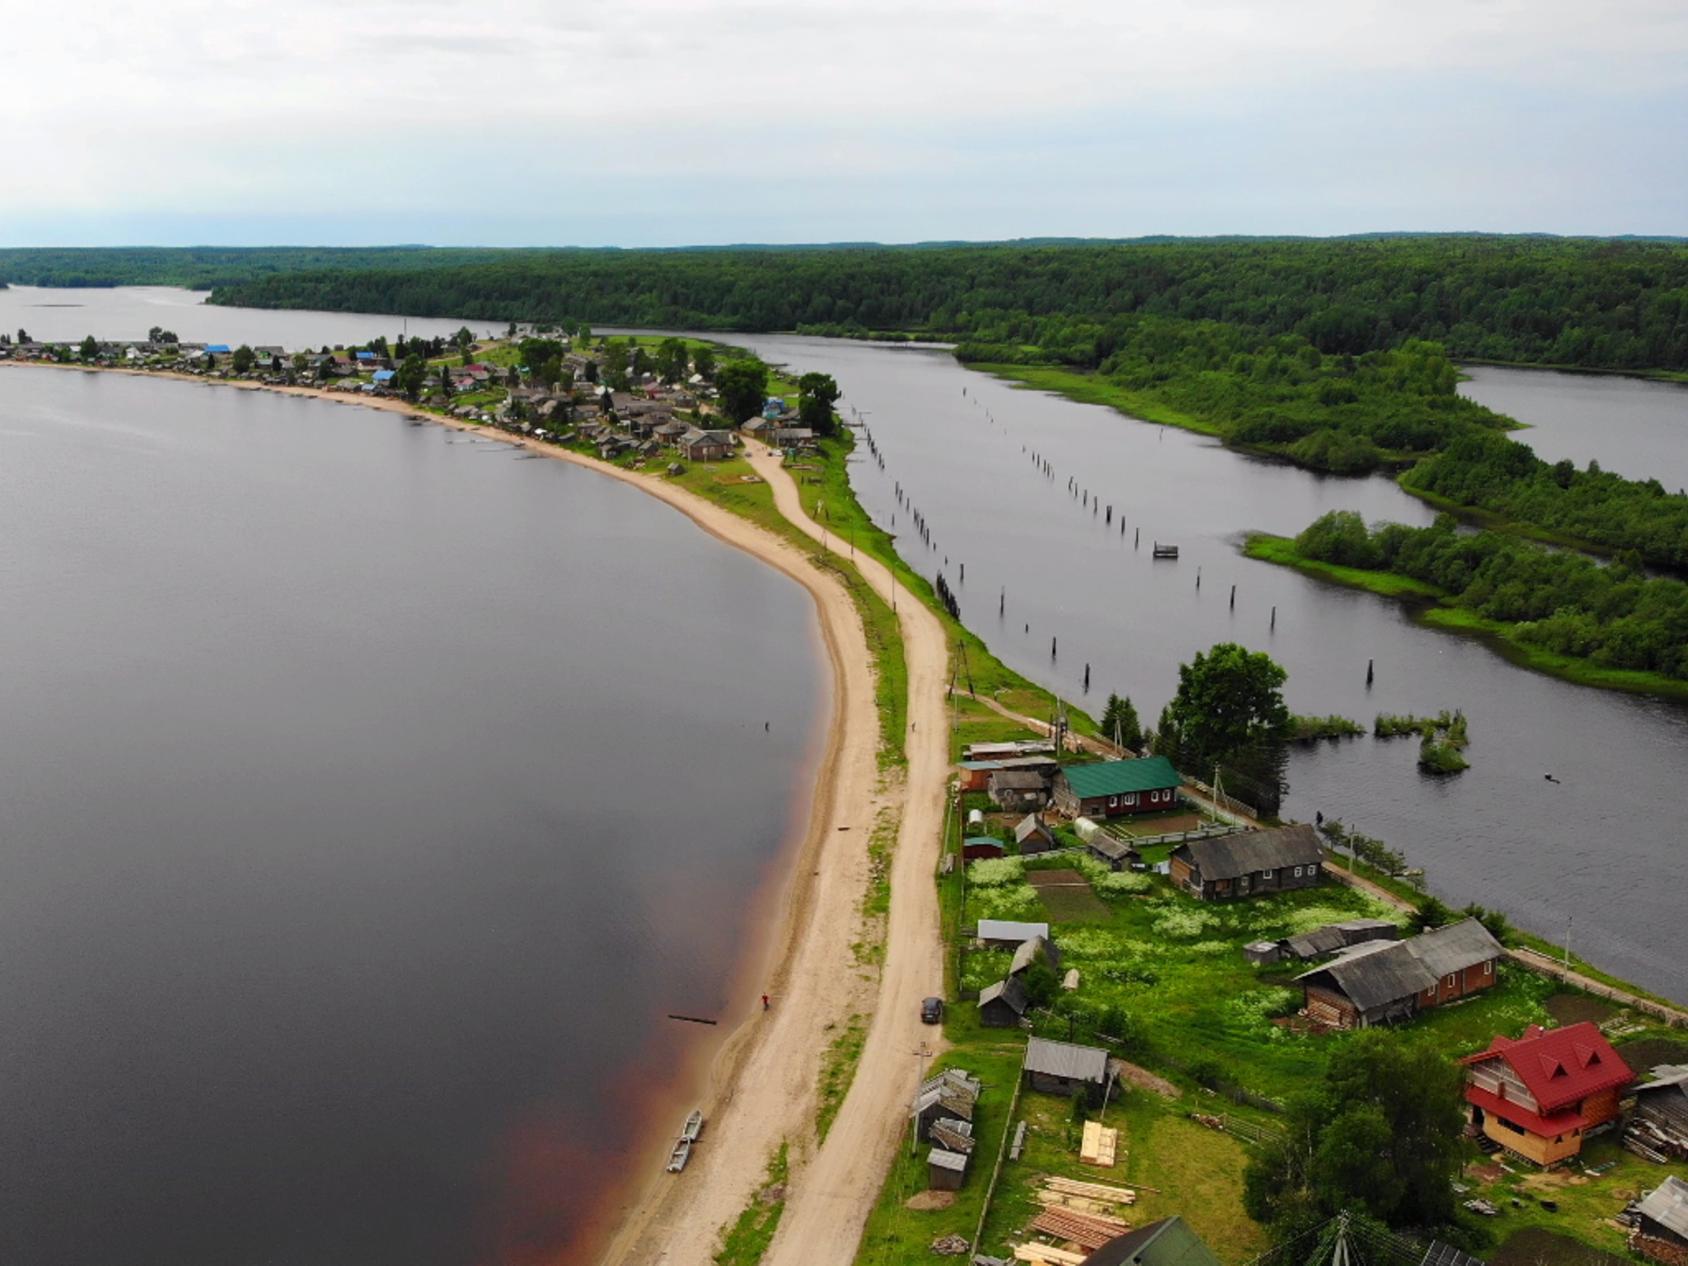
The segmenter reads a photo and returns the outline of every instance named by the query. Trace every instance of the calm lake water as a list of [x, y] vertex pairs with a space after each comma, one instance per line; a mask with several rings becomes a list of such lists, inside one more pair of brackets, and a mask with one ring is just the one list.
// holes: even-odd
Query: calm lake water
[[[1250, 529], [1291, 535], [1329, 509], [1355, 509], [1368, 519], [1427, 524], [1432, 514], [1386, 479], [1340, 480], [1237, 454], [1208, 439], [1004, 383], [962, 368], [947, 353], [789, 336], [733, 336], [768, 359], [833, 374], [845, 392], [841, 408], [861, 410], [887, 464], [858, 459], [852, 482], [877, 521], [898, 533], [901, 553], [928, 577], [944, 572], [959, 595], [964, 619], [1006, 663], [1097, 712], [1109, 690], [1129, 695], [1150, 725], [1175, 689], [1178, 665], [1214, 642], [1233, 640], [1270, 653], [1290, 671], [1286, 698], [1298, 713], [1347, 715], [1368, 724], [1377, 713], [1463, 708], [1471, 721], [1470, 771], [1445, 781], [1418, 774], [1414, 742], [1365, 739], [1301, 750], [1292, 758], [1286, 813], [1308, 819], [1321, 810], [1401, 847], [1444, 897], [1502, 908], [1524, 926], [1572, 946], [1603, 967], [1677, 998], [1688, 998], [1688, 931], [1679, 886], [1655, 881], [1681, 862], [1678, 784], [1688, 767], [1688, 711], [1679, 705], [1574, 686], [1516, 668], [1477, 641], [1416, 627], [1397, 604], [1241, 557], [1238, 540]], [[1589, 454], [1618, 468], [1667, 422], [1688, 428], [1688, 392], [1618, 379], [1551, 375], [1577, 388], [1575, 415], [1590, 419]], [[1481, 371], [1476, 384], [1526, 400], [1538, 376], [1528, 371]], [[896, 485], [924, 516], [934, 544], [924, 546], [896, 497]], [[1178, 562], [1152, 561], [1154, 539], [1180, 545]], [[1067, 490], [1069, 476], [1103, 503], [1097, 512]], [[1524, 437], [1540, 443], [1568, 414]], [[1038, 473], [1032, 452], [1054, 463], [1052, 479]], [[1668, 454], [1678, 470], [1688, 461], [1680, 445]], [[1367, 660], [1375, 660], [1375, 684], [1366, 686]]]
[[[0, 368], [0, 1103], [0, 1260], [14, 1266], [461, 1265], [578, 1262], [600, 1198], [648, 1177], [653, 1133], [679, 1128], [681, 1076], [712, 1031], [662, 1019], [670, 1011], [732, 1018], [760, 987], [742, 977], [794, 826], [802, 822], [829, 689], [811, 601], [798, 586], [635, 490], [579, 469], [394, 416], [307, 400], [107, 375]], [[122, 338], [129, 330], [83, 312], [74, 328]], [[289, 342], [291, 313], [266, 330], [222, 335]]]
[[1546, 461], [1570, 460], [1582, 468], [1594, 459], [1607, 469], [1633, 479], [1657, 478], [1669, 492], [1688, 488], [1688, 385], [1609, 376], [1475, 366], [1467, 368], [1468, 379], [1460, 385], [1461, 394], [1529, 425], [1513, 435]]

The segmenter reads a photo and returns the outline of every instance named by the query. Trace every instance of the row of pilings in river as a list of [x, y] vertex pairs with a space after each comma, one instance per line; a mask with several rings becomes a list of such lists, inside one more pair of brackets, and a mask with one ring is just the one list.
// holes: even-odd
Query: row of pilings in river
[[[1134, 552], [1141, 549], [1141, 527], [1129, 524], [1123, 512], [1112, 503], [1106, 503], [1074, 475], [1069, 475], [1064, 490], [1077, 509], [1109, 530], [1117, 523], [1121, 540], [1130, 530]], [[915, 504], [898, 479], [893, 481], [897, 511], [892, 513], [891, 526], [895, 530], [898, 512], [908, 517], [913, 526], [912, 532], [930, 551], [941, 556], [943, 568], [948, 568], [951, 559], [939, 549], [925, 514]], [[1023, 443], [1020, 449], [1043, 480], [1053, 484], [1060, 476], [1054, 461]], [[960, 619], [959, 598], [940, 568], [934, 586], [941, 602], [953, 618]], [[881, 471], [887, 470], [885, 456], [872, 433], [863, 422], [858, 426], [870, 456]], [[1228, 610], [1236, 611], [1238, 585], [1229, 585]], [[1006, 620], [1006, 586], [999, 593], [999, 620]], [[1051, 636], [1050, 663], [1058, 661], [1058, 637]], [[1084, 663], [1083, 690], [1090, 692], [1091, 665]], [[1277, 606], [1270, 606], [1267, 628], [1275, 633]], [[971, 401], [986, 414], [988, 423], [996, 426], [996, 420], [976, 397]], [[1365, 685], [1371, 687], [1375, 673], [1373, 664], [1368, 660]], [[965, 586], [965, 563], [959, 562], [957, 588]], [[1202, 587], [1202, 569], [1198, 565], [1193, 583], [1198, 592]], [[1027, 620], [1022, 631], [1029, 637], [1032, 630]]]

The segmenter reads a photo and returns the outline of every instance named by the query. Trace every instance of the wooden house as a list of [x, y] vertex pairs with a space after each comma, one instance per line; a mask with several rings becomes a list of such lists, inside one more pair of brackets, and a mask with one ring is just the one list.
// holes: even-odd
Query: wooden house
[[1015, 826], [1015, 839], [1020, 855], [1032, 855], [1056, 850], [1057, 843], [1053, 833], [1037, 813], [1031, 813], [1024, 818]]
[[1637, 1221], [1629, 1240], [1631, 1250], [1669, 1266], [1688, 1266], [1688, 1182], [1675, 1175], [1670, 1175], [1641, 1201], [1636, 1209]]
[[1013, 811], [1036, 811], [1042, 809], [1049, 801], [1048, 783], [1042, 774], [1032, 771], [998, 769], [990, 774], [988, 782], [988, 793], [992, 803], [1003, 809]]
[[977, 925], [976, 937], [986, 948], [1000, 948], [1015, 949], [1023, 942], [1034, 937], [1050, 938], [1049, 924], [1045, 922], [1026, 922], [1002, 920], [980, 919]]
[[1245, 832], [1183, 843], [1170, 854], [1169, 871], [1173, 884], [1204, 900], [1225, 900], [1313, 886], [1321, 881], [1323, 856], [1317, 833], [1311, 825], [1298, 824], [1278, 830]]
[[730, 433], [722, 431], [692, 431], [682, 436], [679, 443], [682, 454], [690, 461], [718, 461], [730, 456], [733, 447]]
[[978, 1003], [978, 1014], [981, 1025], [985, 1027], [1017, 1027], [1030, 1007], [1030, 1000], [1018, 975], [1012, 975], [981, 990]]
[[1313, 1020], [1339, 1028], [1361, 1028], [1408, 1019], [1422, 1010], [1451, 1002], [1494, 985], [1504, 950], [1476, 919], [1468, 919], [1406, 940], [1369, 942], [1353, 946], [1330, 962], [1297, 976], [1304, 989], [1305, 1011]]
[[1632, 1152], [1659, 1163], [1688, 1160], [1688, 1065], [1658, 1065], [1653, 1068], [1649, 1080], [1635, 1088], [1635, 1108], [1629, 1119], [1624, 1145]]
[[1464, 1094], [1475, 1130], [1511, 1152], [1546, 1167], [1578, 1153], [1587, 1134], [1615, 1122], [1620, 1114], [1620, 1092], [1634, 1080], [1632, 1072], [1594, 1024], [1586, 1021], [1554, 1029], [1531, 1025], [1518, 1040], [1496, 1035], [1488, 1049], [1459, 1061], [1467, 1068]]
[[1166, 757], [1154, 756], [1144, 758], [1074, 764], [1063, 767], [1054, 779], [1054, 802], [1057, 809], [1069, 817], [1110, 818], [1124, 815], [1169, 810], [1177, 805], [1180, 777]]
[[1220, 1266], [1217, 1258], [1178, 1215], [1174, 1215], [1137, 1228], [1106, 1242], [1084, 1258], [1083, 1266]]
[[1110, 1075], [1108, 1053], [1102, 1049], [1033, 1037], [1029, 1040], [1022, 1067], [1025, 1084], [1031, 1089], [1068, 1098], [1081, 1093], [1093, 1104], [1101, 1103]]

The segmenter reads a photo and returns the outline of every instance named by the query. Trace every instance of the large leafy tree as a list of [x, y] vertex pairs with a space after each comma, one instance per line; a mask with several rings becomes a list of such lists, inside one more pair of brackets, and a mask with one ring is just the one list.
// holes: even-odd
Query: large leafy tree
[[249, 372], [253, 367], [256, 361], [256, 354], [249, 345], [243, 344], [237, 347], [232, 355], [232, 367], [236, 373], [243, 374]]
[[716, 377], [723, 412], [733, 424], [740, 423], [760, 413], [765, 402], [768, 372], [766, 366], [759, 362], [745, 359], [735, 359], [721, 366]]
[[799, 398], [798, 409], [800, 424], [811, 429], [818, 435], [829, 436], [835, 432], [833, 406], [842, 393], [833, 377], [824, 373], [812, 372], [803, 375], [799, 382]]
[[1291, 1104], [1281, 1139], [1256, 1153], [1244, 1174], [1244, 1203], [1250, 1215], [1282, 1232], [1346, 1209], [1362, 1212], [1393, 1227], [1443, 1228], [1454, 1220], [1452, 1183], [1459, 1166], [1462, 1127], [1459, 1070], [1430, 1045], [1383, 1031], [1369, 1031], [1357, 1035], [1334, 1052], [1321, 1087]]
[[1288, 673], [1265, 653], [1251, 652], [1236, 643], [1220, 643], [1180, 667], [1178, 691], [1160, 716], [1156, 749], [1193, 773], [1210, 775], [1215, 765], [1232, 766], [1264, 781], [1275, 781], [1291, 722], [1281, 691]]

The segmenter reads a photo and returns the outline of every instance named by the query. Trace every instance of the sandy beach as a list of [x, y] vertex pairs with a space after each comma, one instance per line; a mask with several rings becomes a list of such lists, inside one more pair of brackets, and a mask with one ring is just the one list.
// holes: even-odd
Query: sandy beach
[[[788, 542], [682, 488], [540, 441], [426, 413], [401, 400], [117, 368], [41, 367], [115, 373], [300, 396], [389, 412], [481, 435], [581, 466], [632, 485], [672, 505], [710, 533], [802, 583], [815, 600], [833, 677], [833, 713], [807, 825], [745, 989], [773, 995], [772, 1009], [754, 1012], [721, 1043], [706, 1068], [680, 1071], [707, 1117], [704, 1137], [683, 1175], [663, 1173], [667, 1136], [652, 1140], [648, 1172], [626, 1175], [621, 1202], [604, 1210], [605, 1263], [707, 1263], [722, 1231], [760, 1190], [769, 1158], [783, 1142], [790, 1148], [789, 1203], [769, 1261], [849, 1263], [889, 1160], [917, 1077], [916, 1048], [938, 1051], [942, 1032], [918, 1022], [919, 999], [942, 990], [942, 962], [934, 884], [948, 757], [946, 718], [947, 651], [941, 625], [881, 564], [859, 555], [856, 561], [871, 586], [889, 602], [895, 586], [910, 681], [907, 776], [883, 779], [877, 765], [878, 724], [870, 653], [858, 613], [842, 584]], [[867, 841], [877, 817], [887, 806], [900, 817], [884, 963], [877, 977], [854, 961], [861, 903], [869, 878]], [[852, 1012], [873, 1017], [855, 1079], [822, 1149], [813, 1146], [820, 1057]], [[775, 454], [752, 444], [752, 465], [770, 484], [783, 514], [817, 541], [827, 538], [801, 507], [798, 489]]]

